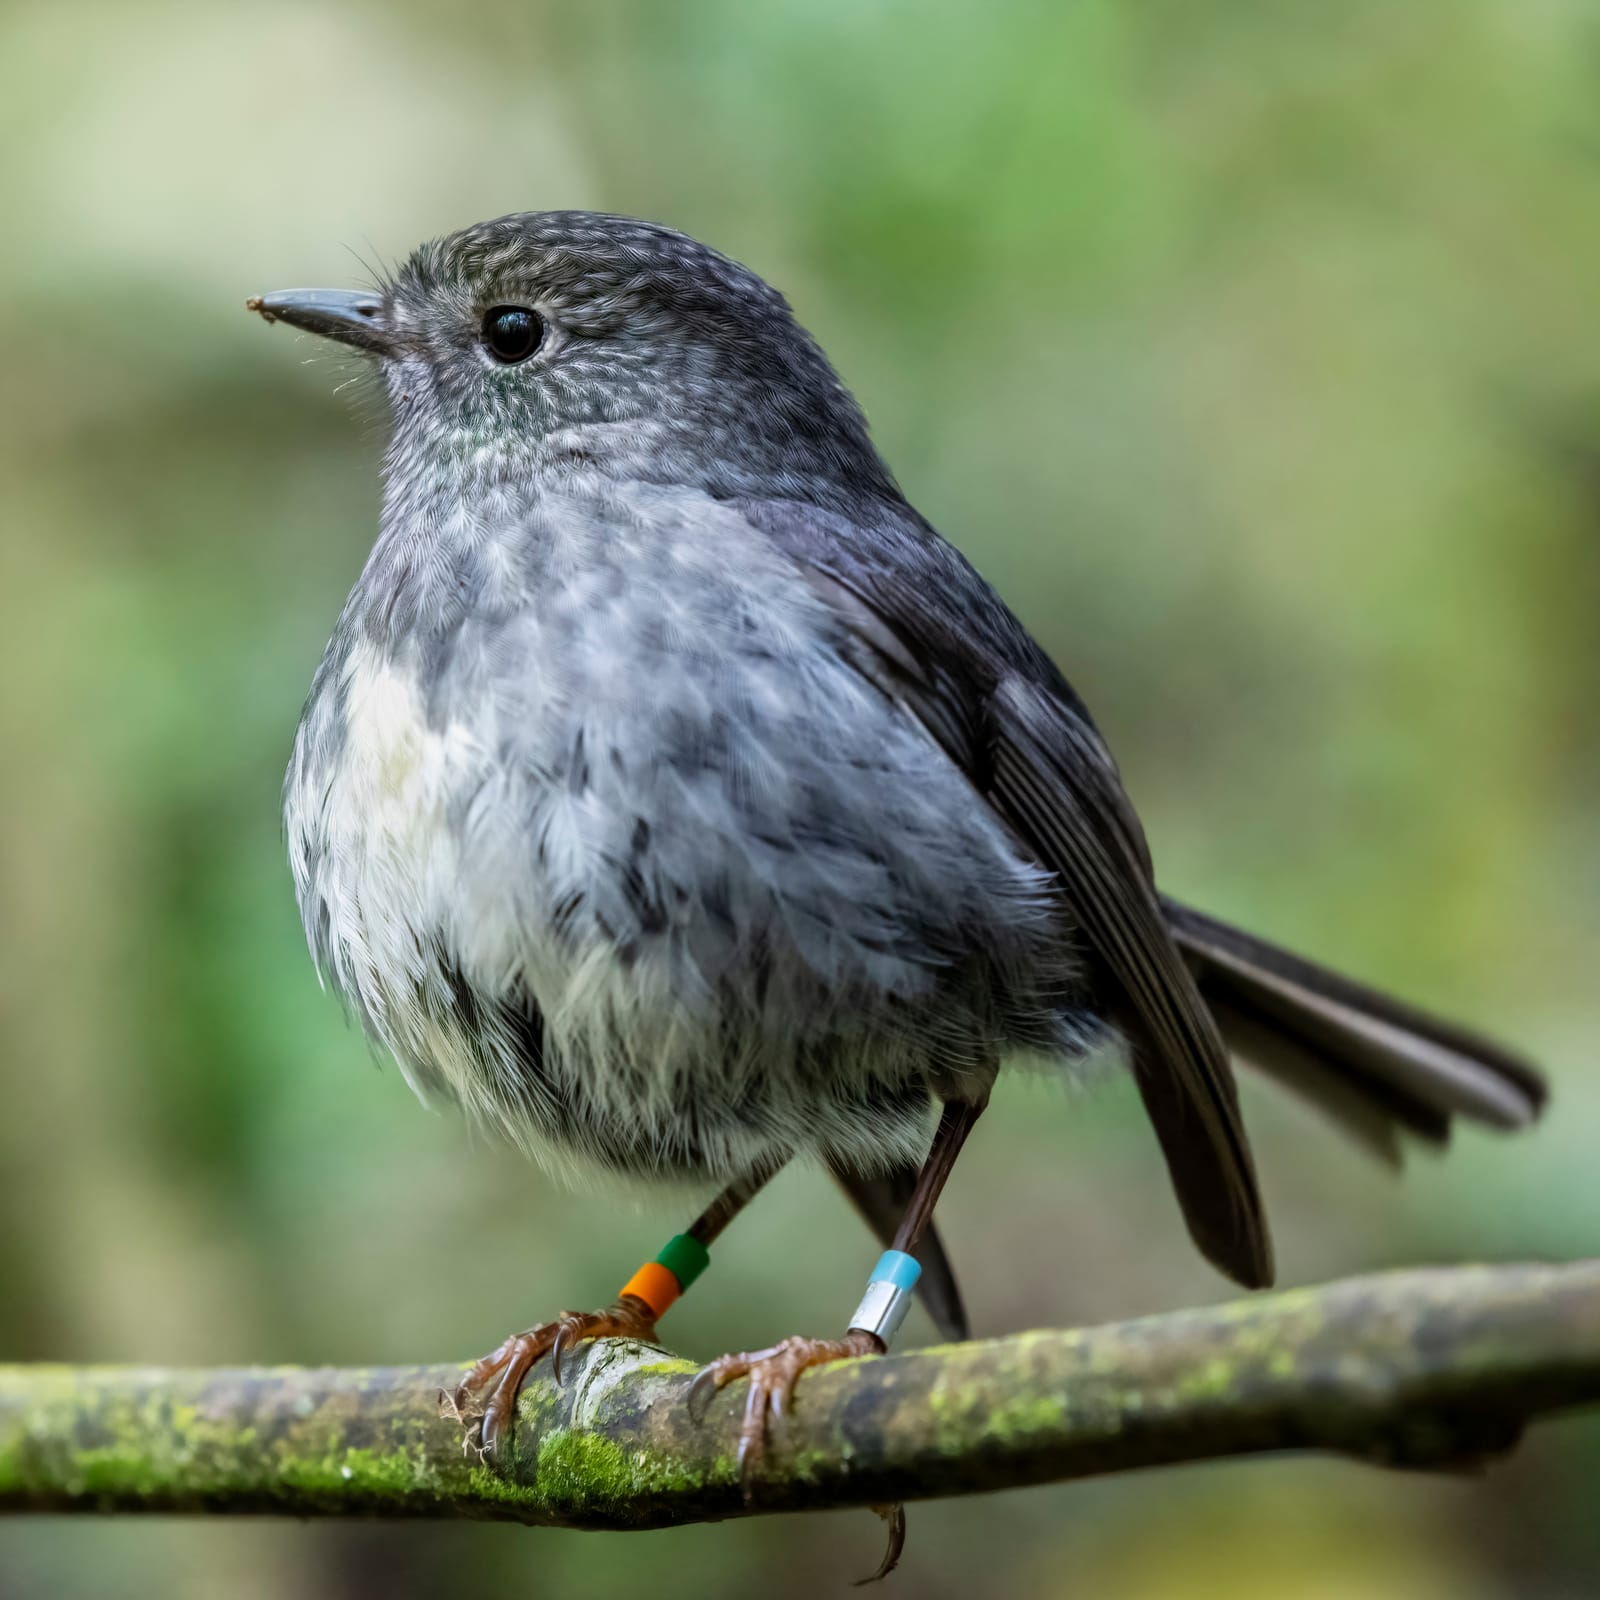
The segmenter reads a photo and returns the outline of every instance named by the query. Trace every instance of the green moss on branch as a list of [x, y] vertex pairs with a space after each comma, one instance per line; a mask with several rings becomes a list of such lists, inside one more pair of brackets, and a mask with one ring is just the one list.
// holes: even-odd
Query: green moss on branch
[[[844, 1364], [808, 1375], [758, 1480], [753, 1510], [795, 1510], [918, 1499], [1270, 1450], [1320, 1448], [1395, 1466], [1450, 1466], [1507, 1450], [1527, 1421], [1557, 1410], [1600, 1403], [1600, 1263], [1399, 1272], [1093, 1329], [1041, 1332]], [[720, 1395], [701, 1426], [690, 1419], [683, 1398], [694, 1367], [651, 1348], [610, 1341], [583, 1351], [560, 1389], [543, 1365], [523, 1392], [513, 1453], [499, 1474], [462, 1452], [459, 1427], [438, 1415], [437, 1392], [456, 1383], [461, 1368], [183, 1370], [0, 1366], [0, 1510], [196, 1512], [487, 1518], [599, 1528], [656, 1527], [744, 1513], [731, 1451], [743, 1385]]]

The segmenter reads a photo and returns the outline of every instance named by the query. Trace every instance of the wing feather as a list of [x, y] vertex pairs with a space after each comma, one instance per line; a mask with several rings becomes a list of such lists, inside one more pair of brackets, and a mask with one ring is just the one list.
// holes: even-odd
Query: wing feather
[[866, 674], [901, 698], [1037, 860], [1056, 875], [1067, 911], [1083, 934], [1096, 1002], [1127, 1037], [1134, 1073], [1192, 1235], [1208, 1258], [1240, 1283], [1260, 1287], [1273, 1278], [1269, 1236], [1225, 1044], [1164, 921], [1144, 836], [1107, 750], [1080, 699], [1010, 611], [966, 561], [905, 506], [884, 506], [870, 523], [795, 502], [751, 502], [742, 507], [753, 523], [783, 547], [840, 620], [846, 650]]

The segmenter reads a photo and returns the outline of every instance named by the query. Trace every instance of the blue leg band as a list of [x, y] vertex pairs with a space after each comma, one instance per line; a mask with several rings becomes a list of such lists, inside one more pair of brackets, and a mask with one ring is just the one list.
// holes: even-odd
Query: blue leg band
[[850, 1329], [873, 1333], [888, 1347], [910, 1308], [914, 1287], [921, 1274], [921, 1265], [907, 1253], [891, 1250], [884, 1253], [873, 1270], [865, 1295], [848, 1325]]

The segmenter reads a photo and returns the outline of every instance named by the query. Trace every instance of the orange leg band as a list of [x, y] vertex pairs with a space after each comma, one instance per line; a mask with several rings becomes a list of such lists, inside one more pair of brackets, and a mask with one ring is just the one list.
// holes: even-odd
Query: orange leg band
[[635, 1297], [648, 1306], [655, 1319], [659, 1320], [679, 1297], [682, 1291], [677, 1278], [670, 1269], [652, 1260], [640, 1266], [619, 1293]]

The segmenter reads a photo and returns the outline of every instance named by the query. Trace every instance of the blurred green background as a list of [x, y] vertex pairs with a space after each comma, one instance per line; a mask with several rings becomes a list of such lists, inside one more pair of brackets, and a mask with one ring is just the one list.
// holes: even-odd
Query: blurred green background
[[[1447, 1162], [1420, 1157], [1396, 1183], [1260, 1084], [1245, 1086], [1287, 1283], [1404, 1262], [1594, 1253], [1600, 1228], [1593, 1148], [1600, 1117], [1600, 763], [1600, 21], [1578, 0], [1349, 0], [1338, 6], [1210, 0], [1016, 0], [962, 8], [864, 1], [236, 6], [129, 1], [0, 7], [0, 1106], [0, 1359], [357, 1363], [465, 1357], [559, 1305], [599, 1303], [659, 1240], [663, 1221], [622, 1198], [558, 1193], [520, 1160], [419, 1109], [317, 989], [300, 937], [276, 819], [279, 778], [312, 665], [373, 532], [381, 415], [336, 353], [244, 315], [246, 294], [300, 283], [354, 284], [425, 237], [507, 210], [584, 205], [670, 220], [779, 282], [858, 391], [910, 496], [1005, 592], [1085, 693], [1118, 752], [1170, 889], [1525, 1044], [1552, 1069], [1555, 1115], [1525, 1140], [1465, 1134]], [[913, 1509], [902, 1595], [1548, 1598], [1593, 1594], [1600, 1579], [1600, 1429], [1551, 1426], [1486, 1479], [1430, 1482], [1315, 1461], [1207, 1467]], [[879, 1525], [860, 1512], [619, 1537], [499, 1528], [32, 1521], [0, 1524], [0, 1595], [327, 1596], [833, 1593], [877, 1561]], [[1082, 1096], [1032, 1077], [1005, 1083], [940, 1209], [981, 1333], [1150, 1312], [1228, 1293], [1188, 1247], [1130, 1087]], [[838, 1325], [875, 1250], [821, 1176], [793, 1171], [735, 1229], [668, 1331], [692, 1355]]]

